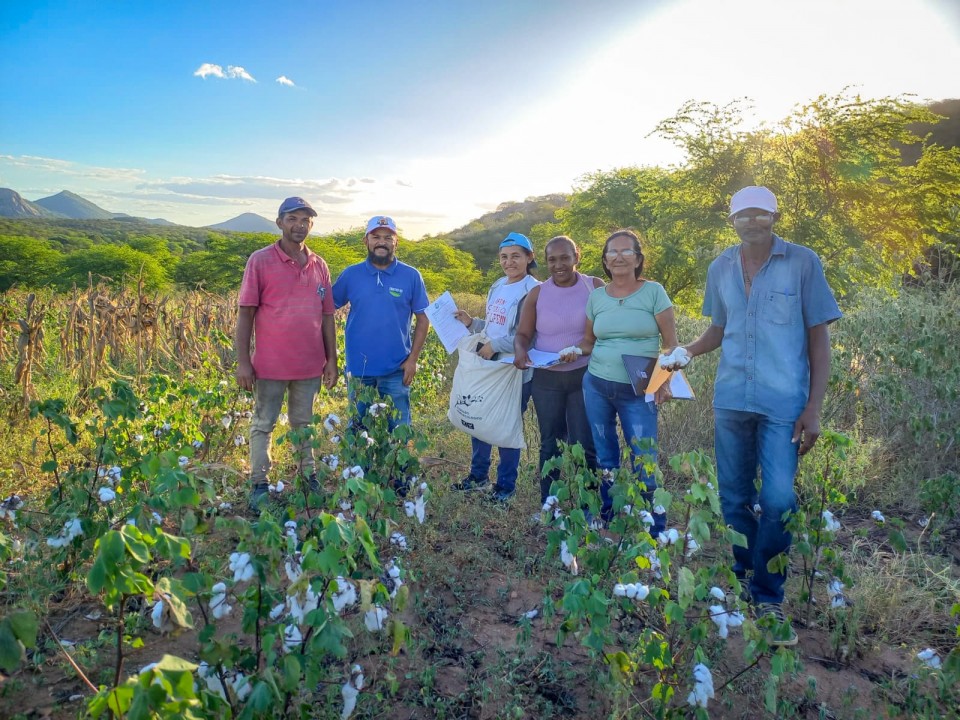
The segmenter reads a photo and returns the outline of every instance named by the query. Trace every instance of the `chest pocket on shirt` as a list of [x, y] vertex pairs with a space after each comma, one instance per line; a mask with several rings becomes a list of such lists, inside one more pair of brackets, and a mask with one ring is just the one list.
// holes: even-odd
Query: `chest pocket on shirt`
[[798, 323], [800, 314], [799, 295], [768, 291], [764, 297], [761, 310], [761, 316], [765, 321], [779, 325], [793, 325]]

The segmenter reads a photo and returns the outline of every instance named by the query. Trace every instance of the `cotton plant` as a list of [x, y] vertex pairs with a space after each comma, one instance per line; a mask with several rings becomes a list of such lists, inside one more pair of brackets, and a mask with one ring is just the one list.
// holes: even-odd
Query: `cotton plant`
[[341, 425], [341, 419], [337, 415], [330, 413], [327, 416], [323, 422], [323, 428], [328, 433], [334, 433]]
[[729, 634], [729, 628], [741, 627], [745, 618], [741, 612], [726, 609], [723, 605], [716, 604], [709, 607], [710, 618], [718, 629], [718, 636], [722, 639], [726, 639]]
[[715, 697], [712, 675], [710, 669], [705, 665], [701, 663], [695, 665], [693, 670], [694, 686], [687, 699], [688, 705], [694, 707], [707, 708], [708, 701]]
[[[244, 702], [252, 691], [252, 685], [249, 677], [236, 670], [224, 670], [224, 677], [227, 684], [233, 691], [238, 701]], [[203, 660], [198, 667], [197, 674], [210, 691], [218, 695], [224, 700], [228, 699], [222, 682], [215, 666], [211, 666]]]
[[104, 486], [98, 489], [98, 498], [101, 504], [111, 504], [116, 498], [117, 494], [112, 488]]
[[183, 469], [187, 467], [190, 461], [190, 459], [186, 456], [178, 456], [178, 464], [181, 469]]
[[364, 676], [360, 665], [353, 665], [351, 669], [351, 673], [350, 677], [341, 688], [341, 695], [343, 699], [343, 707], [341, 711], [341, 720], [348, 720], [351, 716], [356, 708], [357, 698], [364, 685]]
[[343, 469], [342, 476], [345, 481], [353, 478], [359, 479], [363, 479], [365, 474], [363, 468], [358, 465]]
[[302, 575], [303, 572], [301, 563], [302, 557], [300, 552], [296, 552], [284, 559], [284, 567], [287, 577], [291, 584], [296, 583]]
[[831, 604], [831, 608], [836, 609], [846, 607], [850, 604], [844, 593], [845, 585], [839, 578], [833, 578], [827, 585], [827, 592]]
[[336, 577], [337, 590], [331, 595], [331, 599], [335, 612], [339, 615], [346, 609], [356, 604], [358, 597], [356, 586], [341, 576]]
[[339, 466], [340, 462], [339, 456], [332, 454], [323, 455], [319, 460], [325, 465], [332, 471], [336, 471]]
[[676, 544], [679, 541], [680, 537], [679, 531], [675, 528], [669, 528], [659, 533], [657, 539], [658, 543], [663, 546], [667, 546]]
[[152, 623], [156, 629], [163, 633], [170, 633], [175, 627], [170, 610], [169, 605], [161, 599], [157, 599], [153, 606], [151, 614]]
[[285, 653], [289, 653], [299, 648], [303, 641], [302, 633], [298, 626], [292, 624], [284, 627], [283, 638], [283, 648]]
[[390, 544], [397, 546], [400, 549], [405, 551], [408, 550], [408, 545], [406, 537], [402, 533], [398, 532], [393, 532], [390, 536], [389, 540]]
[[378, 402], [370, 405], [367, 410], [368, 414], [372, 417], [376, 417], [382, 412], [387, 409], [387, 404], [382, 402]]
[[884, 515], [878, 510], [872, 510], [871, 517], [877, 524], [882, 525], [886, 522]]
[[238, 434], [234, 438], [234, 446], [239, 447], [246, 445], [247, 441], [245, 436]]
[[268, 492], [275, 494], [280, 494], [284, 491], [285, 485], [282, 480], [277, 480], [277, 483], [272, 483], [268, 485]]
[[419, 524], [423, 524], [425, 520], [425, 516], [426, 494], [428, 490], [428, 486], [426, 482], [421, 482], [417, 489], [417, 494], [414, 500], [409, 500], [404, 503], [404, 509], [407, 517], [414, 517], [418, 520]]
[[382, 580], [384, 585], [387, 589], [390, 597], [395, 598], [399, 590], [404, 584], [401, 578], [401, 570], [398, 558], [393, 558], [385, 565]]
[[576, 556], [570, 553], [566, 540], [562, 540], [560, 546], [560, 553], [561, 561], [567, 570], [574, 576], [579, 576], [579, 568]]
[[20, 496], [16, 494], [12, 494], [0, 502], [0, 520], [8, 519], [15, 524], [17, 511], [23, 507], [24, 502]]

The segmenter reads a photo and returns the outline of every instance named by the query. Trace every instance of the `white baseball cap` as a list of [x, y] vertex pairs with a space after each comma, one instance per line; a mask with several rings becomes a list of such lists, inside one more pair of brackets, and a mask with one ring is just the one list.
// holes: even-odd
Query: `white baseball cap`
[[730, 203], [730, 212], [728, 217], [732, 217], [741, 211], [747, 209], [759, 209], [774, 213], [778, 211], [777, 197], [767, 188], [762, 186], [747, 186], [736, 192], [732, 197]]

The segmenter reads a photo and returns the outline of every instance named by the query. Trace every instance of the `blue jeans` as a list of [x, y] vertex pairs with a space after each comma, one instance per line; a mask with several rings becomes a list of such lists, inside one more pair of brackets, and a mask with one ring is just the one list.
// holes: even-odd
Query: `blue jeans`
[[374, 387], [381, 396], [391, 398], [394, 407], [399, 413], [399, 418], [391, 417], [389, 421], [389, 430], [391, 431], [399, 425], [411, 425], [410, 400], [410, 387], [403, 384], [403, 370], [400, 369], [392, 373], [379, 376], [353, 377], [349, 385], [348, 395], [350, 403], [356, 406], [358, 421], [360, 425], [368, 407], [367, 403], [357, 401], [354, 382], [358, 382], [362, 387]]
[[547, 369], [535, 369], [532, 382], [532, 396], [536, 411], [541, 439], [539, 455], [541, 502], [545, 501], [553, 481], [559, 477], [559, 470], [555, 469], [548, 476], [542, 473], [544, 464], [560, 454], [558, 444], [561, 440], [572, 445], [580, 443], [583, 448], [588, 468], [596, 470], [597, 466], [596, 453], [590, 426], [585, 412], [582, 382], [586, 370], [586, 366], [570, 371], [558, 371]]
[[[715, 409], [715, 449], [720, 499], [725, 522], [747, 537], [748, 548], [734, 547], [734, 571], [741, 579], [751, 570], [750, 593], [756, 603], [783, 602], [785, 573], [771, 573], [767, 568], [767, 562], [780, 553], [789, 551], [791, 537], [784, 527], [783, 514], [796, 509], [794, 482], [798, 464], [798, 444], [791, 442], [794, 422], [774, 419], [757, 413], [719, 409]], [[762, 484], [758, 493], [756, 486], [758, 465]], [[753, 511], [758, 502], [760, 507], [759, 518]]]
[[[521, 448], [509, 448], [499, 447], [499, 461], [497, 471], [497, 480], [493, 492], [511, 496], [515, 490], [521, 452]], [[487, 479], [491, 462], [492, 446], [472, 436], [472, 451], [470, 475], [474, 478], [481, 480]], [[531, 395], [532, 380], [522, 384], [521, 406], [521, 415], [525, 412]]]
[[[620, 467], [621, 453], [617, 424], [618, 417], [625, 441], [630, 450], [631, 468], [647, 489], [642, 495], [648, 502], [652, 502], [653, 492], [657, 486], [655, 478], [647, 474], [643, 466], [645, 460], [655, 459], [655, 451], [652, 447], [641, 450], [641, 441], [648, 439], [655, 444], [657, 440], [657, 421], [658, 413], [656, 405], [636, 395], [631, 384], [611, 381], [596, 377], [588, 371], [584, 376], [583, 391], [586, 413], [592, 432], [599, 467], [603, 470], [615, 470]], [[602, 517], [608, 521], [612, 515], [611, 482], [601, 482]], [[655, 523], [650, 532], [654, 537], [665, 528], [666, 520], [665, 514], [654, 514]]]

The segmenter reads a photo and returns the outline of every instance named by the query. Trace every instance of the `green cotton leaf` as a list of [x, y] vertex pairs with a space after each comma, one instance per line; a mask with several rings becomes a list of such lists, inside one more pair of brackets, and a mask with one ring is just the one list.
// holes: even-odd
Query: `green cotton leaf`
[[391, 617], [389, 630], [392, 638], [392, 644], [391, 653], [394, 657], [398, 655], [401, 649], [409, 642], [410, 632], [406, 625], [401, 620]]
[[8, 674], [16, 670], [25, 655], [23, 644], [18, 640], [10, 622], [9, 618], [4, 618], [0, 623], [0, 668]]
[[896, 552], [906, 552], [908, 548], [906, 540], [902, 532], [892, 528], [888, 530], [888, 540]]
[[668, 601], [664, 607], [664, 617], [667, 623], [681, 623], [684, 618], [684, 609], [676, 601]]
[[95, 560], [87, 574], [86, 583], [89, 590], [95, 595], [99, 594], [105, 587], [107, 574], [103, 556], [99, 555]]
[[38, 629], [38, 622], [36, 616], [28, 610], [22, 609], [13, 611], [6, 619], [9, 623], [16, 638], [27, 648], [33, 648], [36, 644]]
[[191, 614], [181, 596], [184, 592], [182, 585], [179, 581], [167, 577], [159, 579], [156, 584], [156, 591], [164, 595], [168, 603], [172, 621], [178, 626], [184, 628], [193, 628], [194, 626]]
[[42, 472], [51, 473], [55, 472], [58, 468], [58, 464], [56, 460], [48, 460], [41, 464], [40, 468]]
[[182, 537], [168, 534], [158, 529], [156, 530], [157, 548], [157, 552], [162, 556], [171, 560], [189, 560], [191, 556], [191, 546], [188, 540]]
[[196, 515], [192, 510], [188, 510], [183, 513], [180, 527], [180, 531], [184, 534], [192, 534], [195, 532], [198, 525], [198, 520]]
[[106, 533], [100, 538], [99, 545], [100, 554], [104, 561], [110, 565], [116, 565], [121, 563], [125, 556], [125, 549], [124, 538], [119, 532], [111, 530]]
[[380, 567], [380, 563], [375, 543], [372, 534], [368, 525], [362, 517], [358, 517], [354, 524], [355, 533], [357, 538], [366, 552], [369, 561], [372, 567], [377, 571]]
[[680, 606], [684, 608], [688, 607], [694, 599], [696, 584], [696, 580], [691, 570], [687, 567], [681, 567], [678, 578], [678, 598]]
[[151, 560], [151, 556], [148, 546], [143, 540], [143, 536], [139, 529], [132, 525], [125, 525], [120, 529], [127, 552], [140, 564], [146, 564]]
[[289, 653], [282, 659], [281, 672], [281, 688], [286, 692], [291, 692], [299, 688], [302, 668], [299, 655], [295, 653]]
[[747, 539], [745, 535], [736, 531], [729, 527], [728, 527], [725, 532], [726, 541], [733, 546], [747, 548], [748, 544]]

